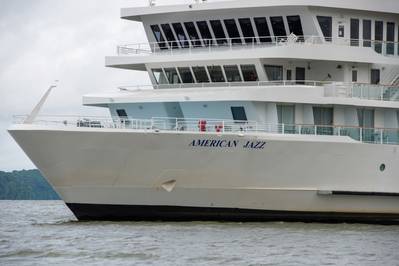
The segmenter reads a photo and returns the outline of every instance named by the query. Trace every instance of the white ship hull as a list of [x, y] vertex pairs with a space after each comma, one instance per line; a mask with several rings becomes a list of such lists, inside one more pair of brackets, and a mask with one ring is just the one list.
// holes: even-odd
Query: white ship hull
[[[156, 132], [94, 128], [54, 128], [37, 125], [14, 125], [9, 131], [14, 138], [51, 184], [74, 213], [78, 219], [137, 220], [239, 220], [247, 221], [274, 220], [330, 221], [394, 223], [399, 222], [399, 157], [398, 146], [365, 144], [354, 141], [348, 137], [268, 134], [256, 133], [242, 135], [235, 133], [223, 133]], [[383, 172], [380, 168], [382, 164], [386, 165]]]

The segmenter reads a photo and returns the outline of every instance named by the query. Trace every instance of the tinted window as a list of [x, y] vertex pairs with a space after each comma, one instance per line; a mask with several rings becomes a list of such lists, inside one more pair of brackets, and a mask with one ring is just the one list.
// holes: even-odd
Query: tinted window
[[301, 67], [296, 67], [296, 72], [295, 77], [297, 85], [298, 84], [305, 84], [306, 76], [306, 72], [305, 68]]
[[292, 105], [277, 105], [277, 109], [278, 121], [279, 124], [292, 125], [296, 124], [295, 123], [295, 107]]
[[225, 74], [228, 82], [240, 82], [241, 80], [241, 78], [238, 67], [237, 65], [225, 65], [224, 68]]
[[[299, 15], [294, 15], [296, 16], [287, 16], [287, 20], [290, 32], [298, 36], [303, 36], [303, 31], [301, 23], [301, 20]], [[299, 37], [299, 41], [303, 41], [303, 37]]]
[[178, 48], [178, 45], [176, 41], [173, 33], [171, 28], [169, 24], [161, 24], [162, 29], [165, 35], [165, 36], [169, 43], [169, 46], [173, 48]]
[[152, 72], [155, 79], [158, 85], [159, 84], [168, 84], [168, 82], [162, 70], [163, 69], [153, 69]]
[[169, 84], [177, 84], [181, 83], [179, 77], [175, 68], [165, 68], [164, 70], [167, 78], [169, 82]]
[[255, 41], [255, 36], [251, 21], [249, 18], [240, 18], [239, 21], [240, 26], [244, 37], [247, 37], [244, 39], [246, 43], [251, 43]]
[[198, 40], [200, 39], [194, 24], [193, 22], [185, 22], [184, 25], [186, 29], [188, 36], [189, 37], [191, 41], [191, 45], [195, 47], [197, 46], [201, 46], [201, 42]]
[[208, 66], [208, 71], [212, 82], [225, 82], [225, 81], [222, 70], [221, 66]]
[[218, 44], [223, 44], [227, 43], [226, 37], [224, 32], [223, 27], [220, 20], [211, 20], [210, 23], [216, 39]]
[[352, 82], [357, 82], [358, 80], [358, 76], [357, 78], [358, 74], [357, 76], [358, 73], [357, 70], [352, 70]]
[[240, 106], [241, 107], [231, 107], [232, 117], [233, 115], [233, 120], [240, 121], [247, 121], [247, 118], [244, 107]]
[[223, 21], [225, 22], [224, 23], [226, 28], [229, 36], [230, 39], [231, 37], [231, 42], [234, 43], [242, 43], [238, 29], [236, 23], [234, 19], [227, 19]]
[[128, 118], [128, 116], [125, 110], [123, 109], [117, 109], [116, 111], [118, 116], [121, 118]]
[[366, 47], [371, 47], [371, 20], [363, 20], [363, 46]]
[[254, 18], [255, 25], [258, 32], [259, 38], [260, 36], [259, 40], [262, 42], [271, 42], [270, 33], [267, 23], [267, 21], [265, 17], [256, 17], [258, 18]]
[[178, 70], [183, 83], [194, 83], [194, 79], [190, 69], [189, 67], [179, 67]]
[[258, 81], [258, 77], [256, 69], [254, 65], [241, 65], [241, 70], [243, 77], [244, 81]]
[[386, 54], [391, 55], [395, 54], [394, 53], [394, 49], [395, 33], [395, 23], [389, 22], [387, 24], [387, 31], [386, 42], [387, 40]]
[[159, 47], [162, 49], [165, 49], [167, 45], [166, 46], [165, 40], [158, 25], [152, 25], [150, 26], [152, 30], [152, 31], [157, 42]]
[[333, 123], [333, 108], [327, 107], [313, 107], [314, 120], [314, 124], [317, 125], [332, 125]]
[[371, 69], [371, 82], [369, 83], [374, 84], [379, 84], [380, 82], [380, 70], [378, 69]]
[[383, 22], [381, 21], [376, 21], [375, 24], [375, 51], [379, 53], [382, 53], [382, 49], [383, 31]]
[[359, 46], [359, 20], [357, 19], [351, 19], [350, 22], [350, 30], [351, 46]]
[[207, 73], [205, 67], [197, 66], [199, 67], [192, 67], [193, 72], [196, 79], [197, 83], [209, 83], [209, 78]]
[[272, 17], [270, 18], [272, 27], [274, 34], [275, 37], [284, 37], [286, 36], [286, 32], [284, 24], [283, 17], [279, 16], [277, 17]]
[[206, 21], [198, 21], [197, 24], [199, 30], [203, 40], [204, 44], [208, 46], [208, 45], [212, 44], [212, 36], [209, 29], [208, 25]]
[[318, 21], [321, 29], [326, 41], [332, 41], [331, 36], [332, 38], [332, 17], [321, 16], [317, 16]]
[[283, 80], [283, 67], [281, 66], [267, 65], [263, 66], [265, 67], [266, 73], [269, 81], [279, 81]]
[[188, 47], [189, 45], [186, 35], [183, 29], [183, 27], [181, 23], [173, 23], [172, 26], [176, 34], [178, 40], [182, 48], [183, 47]]

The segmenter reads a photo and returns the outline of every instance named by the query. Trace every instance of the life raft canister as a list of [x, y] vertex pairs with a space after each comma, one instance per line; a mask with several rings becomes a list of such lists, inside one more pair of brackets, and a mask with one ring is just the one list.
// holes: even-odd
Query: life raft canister
[[222, 132], [223, 126], [223, 124], [216, 124], [215, 127], [216, 132]]
[[207, 121], [205, 120], [199, 120], [198, 125], [200, 132], [204, 132], [206, 131], [206, 127]]

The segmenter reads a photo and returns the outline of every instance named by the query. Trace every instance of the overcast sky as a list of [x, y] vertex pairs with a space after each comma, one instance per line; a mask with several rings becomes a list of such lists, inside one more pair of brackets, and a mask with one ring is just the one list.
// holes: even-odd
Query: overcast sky
[[[87, 93], [112, 91], [121, 85], [130, 85], [149, 84], [148, 73], [108, 68], [104, 68], [104, 56], [109, 55], [115, 55], [117, 44], [141, 42], [146, 42], [144, 31], [140, 23], [120, 19], [120, 8], [148, 5], [148, 0], [36, 0], [29, 1], [22, 0], [0, 0], [0, 171], [36, 168], [5, 130], [12, 123], [12, 115], [29, 113], [53, 81], [59, 79], [59, 86], [51, 94], [43, 109], [41, 114], [65, 114], [108, 115], [105, 109], [81, 106], [82, 95]], [[157, 0], [157, 4], [191, 2], [186, 0]]]

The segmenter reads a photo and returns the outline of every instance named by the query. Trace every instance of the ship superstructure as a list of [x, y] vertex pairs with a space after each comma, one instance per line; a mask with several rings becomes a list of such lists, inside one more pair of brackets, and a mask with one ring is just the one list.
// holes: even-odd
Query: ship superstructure
[[393, 0], [375, 1], [341, 1], [294, 0], [245, 1], [241, 0], [168, 6], [155, 6], [121, 9], [121, 18], [143, 23], [149, 43], [119, 45], [115, 56], [106, 56], [106, 66], [148, 72], [152, 86], [124, 86], [111, 93], [84, 95], [83, 105], [109, 108], [111, 118], [71, 118], [53, 119], [39, 116], [25, 124], [23, 118], [9, 130], [12, 135], [47, 178], [79, 219], [266, 220], [295, 220], [396, 222], [399, 217], [399, 128], [399, 3]]

